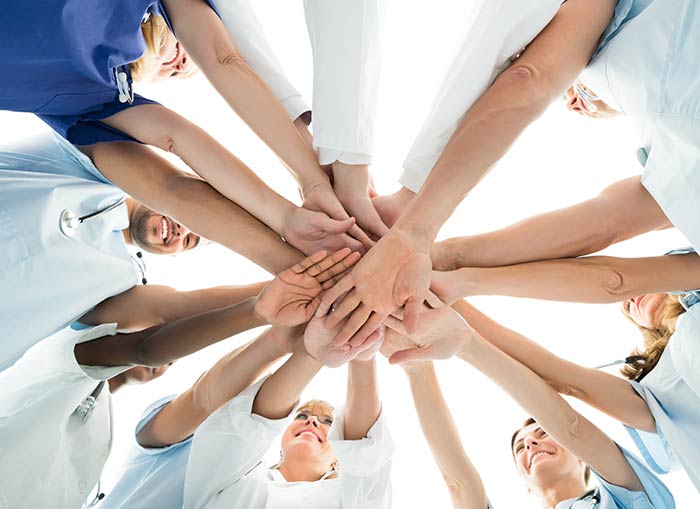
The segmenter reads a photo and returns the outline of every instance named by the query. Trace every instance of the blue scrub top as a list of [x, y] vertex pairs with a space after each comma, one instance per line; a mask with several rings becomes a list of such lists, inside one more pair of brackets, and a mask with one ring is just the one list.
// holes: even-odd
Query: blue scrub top
[[35, 113], [61, 135], [76, 145], [86, 145], [104, 141], [136, 141], [129, 136], [99, 122], [129, 107], [155, 102], [135, 94], [133, 104], [120, 102], [115, 72], [126, 72], [130, 84], [131, 80], [128, 64], [138, 60], [144, 53], [146, 46], [140, 28], [142, 20], [149, 13], [161, 15], [170, 23], [160, 0], [59, 0], [53, 1], [28, 0], [20, 2], [4, 2], [0, 11], [0, 56], [4, 74], [0, 82], [0, 109]]
[[[161, 448], [145, 448], [135, 442], [122, 469], [121, 477], [114, 487], [106, 492], [107, 496], [100, 504], [101, 509], [118, 509], [122, 508], [139, 509], [151, 509], [155, 507], [162, 509], [182, 509], [184, 497], [184, 484], [188, 461], [192, 443], [192, 436], [181, 442]], [[136, 435], [176, 396], [168, 396], [155, 401], [145, 410], [135, 429]]]

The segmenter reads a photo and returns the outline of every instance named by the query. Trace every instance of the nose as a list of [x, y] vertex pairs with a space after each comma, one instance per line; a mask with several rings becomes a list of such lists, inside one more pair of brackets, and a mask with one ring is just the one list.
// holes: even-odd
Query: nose
[[527, 437], [525, 441], [525, 444], [528, 449], [532, 447], [537, 446], [539, 443], [537, 439], [531, 436], [529, 437]]
[[572, 96], [570, 96], [567, 102], [567, 107], [570, 111], [574, 111], [579, 113], [585, 110], [583, 103], [578, 95], [574, 93]]
[[320, 425], [317, 415], [311, 415], [306, 419], [306, 424], [310, 425], [317, 428], [321, 426]]

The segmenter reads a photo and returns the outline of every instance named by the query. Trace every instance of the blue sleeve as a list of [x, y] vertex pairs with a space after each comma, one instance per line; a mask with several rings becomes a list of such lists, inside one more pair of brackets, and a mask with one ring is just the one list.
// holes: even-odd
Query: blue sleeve
[[104, 142], [113, 142], [122, 141], [137, 142], [139, 141], [124, 133], [105, 124], [100, 120], [108, 118], [128, 108], [146, 104], [160, 104], [156, 102], [135, 94], [133, 104], [121, 103], [116, 97], [112, 102], [104, 104], [99, 110], [77, 115], [44, 115], [40, 114], [37, 116], [58, 133], [74, 145], [83, 146]]
[[[671, 493], [663, 482], [653, 473], [633, 454], [618, 445], [620, 450], [637, 476], [645, 491], [632, 491], [623, 487], [611, 484], [594, 471], [592, 472], [600, 487], [601, 499], [608, 498], [615, 503], [609, 506], [621, 509], [675, 509], [675, 502]], [[609, 507], [603, 503], [602, 507]]]

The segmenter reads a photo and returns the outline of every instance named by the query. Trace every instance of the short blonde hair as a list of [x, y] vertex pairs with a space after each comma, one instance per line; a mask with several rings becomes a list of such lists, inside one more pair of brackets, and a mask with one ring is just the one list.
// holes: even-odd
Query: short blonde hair
[[297, 408], [297, 412], [304, 410], [321, 410], [325, 414], [332, 416], [334, 416], [335, 409], [329, 402], [322, 400], [316, 399], [312, 399], [302, 404]]
[[141, 30], [146, 46], [146, 50], [140, 59], [129, 64], [133, 81], [139, 81], [144, 78], [145, 70], [152, 66], [170, 30], [164, 18], [159, 15], [151, 14], [147, 19], [141, 23]]
[[634, 350], [631, 354], [640, 358], [634, 362], [626, 365], [621, 369], [622, 375], [631, 380], [640, 381], [656, 366], [668, 343], [675, 330], [677, 319], [685, 310], [676, 295], [666, 295], [660, 317], [660, 325], [655, 328], [646, 328], [635, 323], [643, 336], [643, 346]]

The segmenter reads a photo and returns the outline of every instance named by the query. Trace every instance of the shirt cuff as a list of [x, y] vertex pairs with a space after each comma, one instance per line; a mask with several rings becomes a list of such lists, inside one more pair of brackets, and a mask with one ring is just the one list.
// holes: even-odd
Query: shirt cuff
[[367, 154], [356, 153], [333, 149], [320, 147], [317, 147], [319, 156], [319, 164], [324, 166], [333, 163], [337, 161], [345, 164], [364, 165], [370, 165], [372, 161], [372, 156]]
[[285, 110], [292, 121], [294, 121], [301, 116], [307, 112], [311, 112], [311, 109], [304, 101], [301, 97], [301, 95], [295, 95], [279, 101]]
[[344, 412], [342, 408], [337, 412], [337, 416], [329, 433], [328, 439], [331, 446], [340, 463], [342, 472], [349, 475], [360, 477], [370, 476], [382, 469], [392, 458], [394, 451], [394, 444], [389, 432], [383, 412], [368, 431], [367, 436], [358, 440], [345, 440], [343, 435], [344, 423]]

